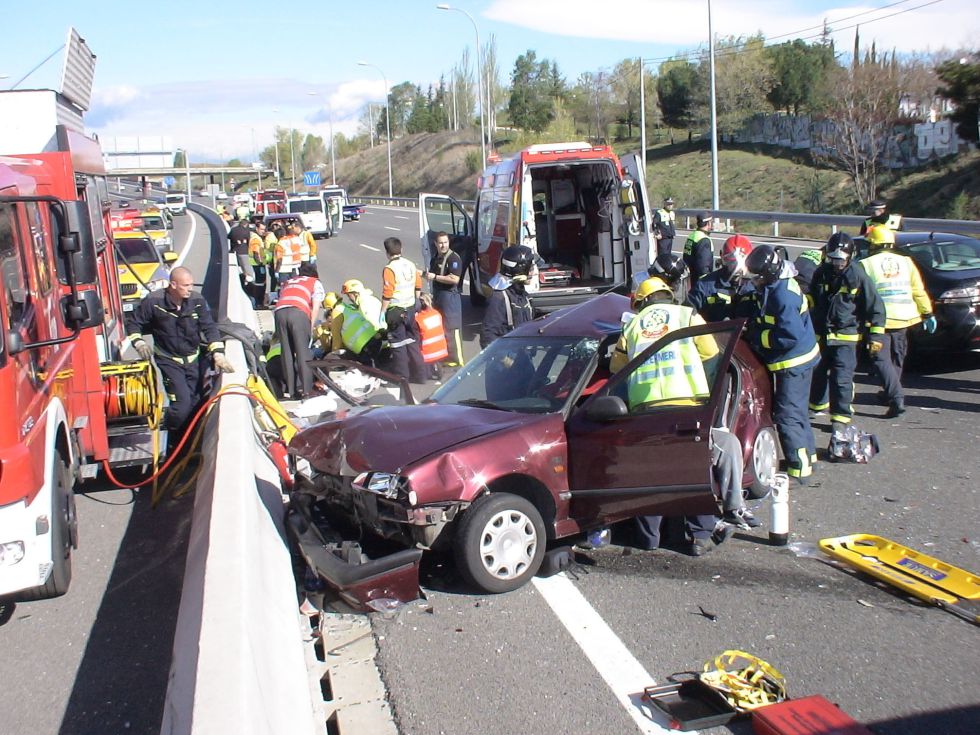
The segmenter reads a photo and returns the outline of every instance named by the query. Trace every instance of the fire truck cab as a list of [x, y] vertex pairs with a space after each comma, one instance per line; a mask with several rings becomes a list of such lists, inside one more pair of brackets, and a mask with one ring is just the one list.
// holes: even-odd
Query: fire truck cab
[[585, 300], [606, 290], [629, 290], [633, 273], [644, 272], [649, 265], [649, 247], [652, 223], [640, 156], [631, 153], [620, 160], [608, 146], [595, 146], [585, 143], [534, 145], [507, 158], [491, 163], [478, 178], [475, 212], [472, 218], [459, 202], [445, 195], [419, 194], [419, 225], [423, 264], [427, 264], [433, 251], [434, 233], [445, 230], [450, 236], [451, 247], [461, 255], [473, 304], [482, 305], [489, 293], [489, 280], [498, 270], [502, 250], [510, 245], [524, 244], [536, 254], [536, 266], [528, 285], [535, 311], [542, 314]]

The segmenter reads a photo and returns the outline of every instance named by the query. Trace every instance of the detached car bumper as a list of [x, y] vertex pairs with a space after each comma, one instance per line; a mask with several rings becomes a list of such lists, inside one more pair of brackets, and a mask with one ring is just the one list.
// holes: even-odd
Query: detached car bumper
[[286, 524], [305, 561], [330, 588], [347, 604], [358, 611], [367, 612], [372, 610], [369, 603], [374, 600], [387, 599], [408, 602], [419, 597], [419, 564], [423, 553], [421, 549], [409, 548], [372, 560], [363, 555], [357, 542], [342, 539], [338, 533], [324, 526], [323, 521], [314, 522], [312, 510], [316, 497], [301, 491], [292, 493]]

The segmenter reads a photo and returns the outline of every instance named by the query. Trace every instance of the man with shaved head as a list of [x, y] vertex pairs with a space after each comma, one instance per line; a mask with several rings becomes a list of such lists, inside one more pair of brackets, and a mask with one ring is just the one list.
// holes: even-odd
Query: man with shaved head
[[[186, 267], [177, 267], [172, 270], [168, 287], [148, 294], [131, 314], [128, 325], [129, 338], [140, 357], [145, 360], [154, 359], [161, 372], [164, 386], [170, 402], [165, 417], [165, 427], [172, 432], [175, 439], [182, 435], [190, 417], [203, 398], [206, 359], [200, 359], [204, 343], [216, 369], [225, 372], [233, 372], [234, 368], [224, 355], [224, 346], [207, 303], [200, 293], [193, 291], [194, 277]], [[153, 336], [153, 348], [144, 339], [144, 335]]]

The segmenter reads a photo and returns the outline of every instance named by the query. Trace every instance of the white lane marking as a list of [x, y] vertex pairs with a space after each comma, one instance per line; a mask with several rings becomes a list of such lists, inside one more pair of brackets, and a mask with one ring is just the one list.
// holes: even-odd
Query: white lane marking
[[388, 226], [384, 226], [385, 229], [396, 231], [400, 231], [400, 228]]
[[183, 247], [180, 252], [178, 259], [174, 263], [174, 267], [181, 266], [188, 255], [193, 242], [193, 239], [196, 233], [197, 221], [196, 215], [188, 210], [188, 215], [191, 220], [191, 229]]
[[393, 218], [400, 219], [408, 220], [412, 218], [404, 216], [398, 215], [393, 215]]
[[374, 247], [363, 243], [359, 243], [359, 246], [376, 252], [380, 252], [380, 248]]
[[633, 720], [641, 733], [659, 735], [673, 732], [644, 715], [651, 708], [642, 701], [643, 689], [656, 683], [653, 679], [570, 580], [563, 573], [547, 578], [533, 577], [532, 583], [545, 600], [605, 681], [617, 699]]

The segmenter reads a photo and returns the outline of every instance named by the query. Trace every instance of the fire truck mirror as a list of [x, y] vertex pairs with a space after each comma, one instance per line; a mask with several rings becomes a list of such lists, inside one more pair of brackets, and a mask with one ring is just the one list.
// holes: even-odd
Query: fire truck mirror
[[24, 350], [24, 342], [19, 332], [11, 330], [5, 333], [5, 345], [9, 354], [12, 355], [16, 355]]
[[[92, 285], [98, 282], [97, 259], [91, 219], [86, 203], [82, 201], [63, 202], [66, 226], [58, 240], [59, 244], [59, 260], [66, 261], [70, 259], [73, 269], [76, 285]], [[64, 267], [68, 263], [63, 263], [59, 270], [60, 274], [70, 272]]]
[[65, 324], [74, 330], [80, 330], [100, 325], [104, 319], [104, 308], [97, 292], [93, 290], [88, 290], [77, 293], [77, 301], [71, 294], [62, 298], [62, 308]]

